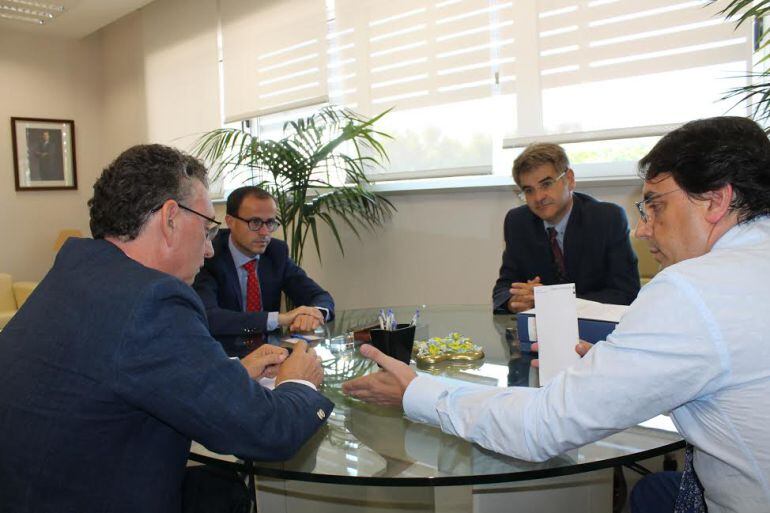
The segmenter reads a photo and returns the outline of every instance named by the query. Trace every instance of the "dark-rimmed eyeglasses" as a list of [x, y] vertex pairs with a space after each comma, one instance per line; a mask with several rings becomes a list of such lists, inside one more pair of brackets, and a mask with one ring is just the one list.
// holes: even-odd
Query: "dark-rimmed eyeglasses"
[[558, 177], [544, 179], [533, 187], [528, 186], [522, 189], [517, 195], [522, 201], [526, 201], [527, 197], [531, 197], [537, 189], [537, 191], [545, 192], [549, 190], [560, 180], [565, 176], [567, 171], [566, 170], [557, 176]]
[[663, 193], [655, 194], [647, 198], [634, 203], [634, 204], [638, 211], [642, 222], [646, 224], [652, 217], [652, 213], [648, 212], [648, 207], [661, 197], [674, 192], [683, 190], [678, 188]]
[[[222, 223], [214, 218], [210, 217], [199, 212], [178, 202], [177, 203], [178, 207], [181, 209], [194, 214], [208, 221], [210, 223], [205, 227], [206, 237], [207, 241], [212, 241], [216, 236]], [[154, 213], [158, 211], [163, 207], [165, 200], [162, 204], [152, 209], [150, 212]]]
[[234, 214], [228, 214], [232, 217], [243, 222], [247, 223], [249, 230], [251, 231], [258, 232], [264, 225], [270, 233], [275, 232], [280, 226], [280, 222], [276, 219], [273, 218], [265, 220], [256, 217], [248, 219], [242, 218]]

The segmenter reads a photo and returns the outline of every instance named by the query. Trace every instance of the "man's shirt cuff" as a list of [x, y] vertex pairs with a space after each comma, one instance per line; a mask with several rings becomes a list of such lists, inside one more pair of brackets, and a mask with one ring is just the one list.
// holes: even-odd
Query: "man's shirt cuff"
[[419, 375], [409, 384], [404, 394], [403, 401], [403, 407], [406, 414], [409, 418], [416, 421], [433, 425], [440, 425], [438, 413], [436, 407], [439, 401], [447, 392], [451, 388], [450, 384], [441, 380], [426, 376], [423, 376]]
[[318, 391], [317, 390], [316, 386], [312, 383], [308, 381], [299, 379], [288, 379], [283, 381], [277, 386], [280, 386], [285, 383], [297, 383], [305, 385], [311, 388], [316, 391]]
[[267, 331], [272, 331], [278, 328], [279, 324], [278, 319], [279, 312], [269, 312], [267, 317], [266, 328]]
[[328, 321], [330, 316], [330, 312], [328, 308], [323, 307], [319, 306], [315, 306], [313, 307], [323, 312], [325, 321]]

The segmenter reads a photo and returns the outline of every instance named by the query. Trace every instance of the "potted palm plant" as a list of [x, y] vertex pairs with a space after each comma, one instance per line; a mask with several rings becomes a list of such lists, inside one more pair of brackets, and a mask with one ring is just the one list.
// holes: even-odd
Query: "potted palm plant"
[[223, 175], [239, 176], [246, 169], [244, 181], [263, 187], [275, 197], [284, 237], [293, 260], [301, 265], [305, 244], [310, 236], [320, 260], [319, 225], [326, 225], [333, 235], [340, 250], [345, 255], [339, 225], [347, 225], [358, 237], [361, 229], [374, 229], [382, 225], [396, 209], [387, 198], [371, 190], [365, 171], [387, 163], [387, 154], [382, 142], [391, 136], [376, 130], [373, 126], [388, 110], [371, 119], [366, 119], [345, 108], [332, 106], [323, 108], [308, 116], [284, 124], [282, 139], [264, 140], [254, 136], [247, 130], [236, 128], [217, 129], [200, 136], [192, 152], [213, 165], [215, 179]]
[[748, 73], [749, 83], [745, 86], [734, 88], [727, 92], [724, 98], [733, 98], [739, 103], [744, 102], [748, 105], [756, 121], [767, 128], [770, 122], [770, 31], [766, 30], [762, 21], [765, 15], [770, 13], [770, 0], [729, 0], [719, 12], [728, 19], [735, 21], [738, 26], [747, 23], [754, 23], [754, 49], [759, 58], [755, 62], [755, 67], [760, 70]]

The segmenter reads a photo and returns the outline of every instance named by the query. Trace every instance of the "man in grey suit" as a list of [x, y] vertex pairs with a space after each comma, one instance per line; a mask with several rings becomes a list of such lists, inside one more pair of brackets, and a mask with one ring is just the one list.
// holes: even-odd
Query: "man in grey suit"
[[[163, 145], [144, 145], [129, 149], [107, 167], [94, 186], [94, 195], [89, 204], [93, 239], [71, 239], [63, 247], [49, 273], [0, 335], [0, 509], [4, 513], [48, 511], [177, 512], [181, 509], [181, 484], [192, 438], [212, 450], [258, 460], [289, 459], [326, 420], [334, 405], [315, 390], [324, 376], [316, 355], [301, 343], [288, 358], [284, 349], [266, 345], [242, 360], [228, 358], [220, 345], [209, 334], [204, 307], [190, 286], [205, 256], [213, 253], [211, 243], [218, 226], [207, 191], [206, 170], [198, 160]], [[274, 374], [277, 386], [271, 391], [261, 386], [255, 379]]]

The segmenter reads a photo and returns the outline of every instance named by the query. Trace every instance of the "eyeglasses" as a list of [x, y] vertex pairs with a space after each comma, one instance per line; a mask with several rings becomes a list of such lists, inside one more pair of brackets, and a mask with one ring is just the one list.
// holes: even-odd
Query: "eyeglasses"
[[250, 231], [258, 232], [263, 226], [267, 227], [268, 231], [272, 233], [276, 231], [281, 224], [278, 220], [273, 218], [265, 220], [256, 217], [248, 219], [242, 218], [234, 214], [228, 214], [232, 217], [247, 223], [248, 227]]
[[[178, 202], [177, 201], [178, 208], [194, 214], [206, 220], [211, 224], [206, 226], [205, 230], [206, 232], [206, 239], [211, 242], [216, 236], [219, 230], [221, 223], [214, 218], [205, 215]], [[165, 200], [162, 204], [152, 209], [149, 213], [154, 213], [158, 211], [163, 207]]]
[[531, 197], [535, 192], [537, 190], [543, 192], [550, 190], [555, 184], [565, 176], [567, 171], [566, 170], [554, 178], [548, 178], [540, 182], [533, 187], [529, 187], [529, 186], [522, 188], [521, 192], [517, 193], [517, 195], [522, 201], [526, 201], [526, 197]]
[[639, 213], [642, 222], [646, 224], [652, 218], [654, 214], [654, 210], [648, 211], [651, 205], [654, 205], [653, 201], [654, 202], [663, 196], [675, 192], [683, 190], [678, 188], [662, 193], [653, 195], [647, 198], [640, 201], [634, 203]]

